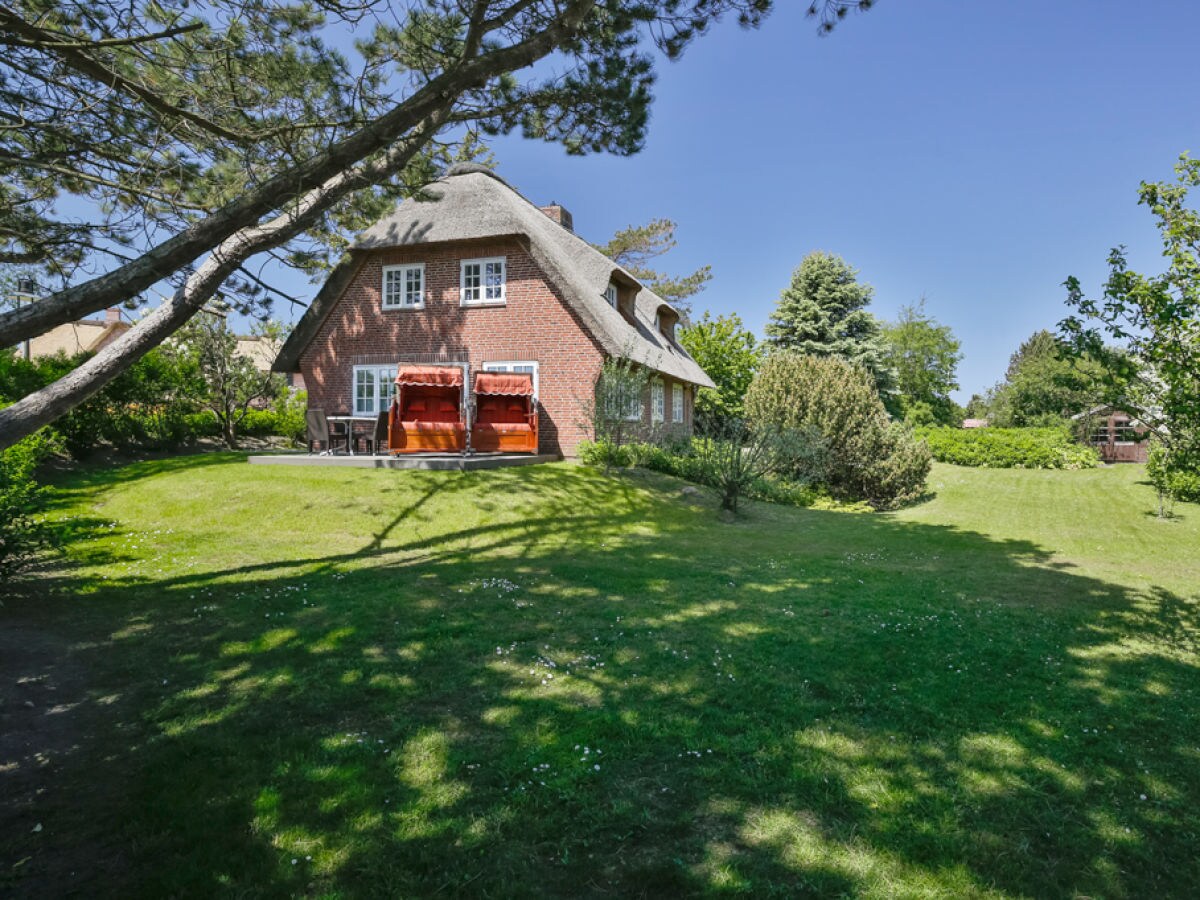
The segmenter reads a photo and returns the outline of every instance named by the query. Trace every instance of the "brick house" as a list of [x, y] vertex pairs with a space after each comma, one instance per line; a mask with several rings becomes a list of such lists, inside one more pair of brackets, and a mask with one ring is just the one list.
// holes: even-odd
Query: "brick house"
[[466, 386], [477, 371], [532, 372], [538, 415], [539, 451], [570, 456], [588, 435], [584, 409], [606, 357], [628, 358], [653, 371], [650, 389], [629, 418], [645, 426], [690, 433], [695, 388], [714, 384], [676, 340], [677, 311], [574, 233], [570, 214], [560, 206], [537, 207], [485, 167], [460, 163], [425, 191], [430, 199], [409, 199], [359, 237], [294, 329], [275, 360], [275, 371], [303, 374], [310, 407], [334, 414], [372, 415], [388, 408], [397, 367], [413, 363], [463, 366]]

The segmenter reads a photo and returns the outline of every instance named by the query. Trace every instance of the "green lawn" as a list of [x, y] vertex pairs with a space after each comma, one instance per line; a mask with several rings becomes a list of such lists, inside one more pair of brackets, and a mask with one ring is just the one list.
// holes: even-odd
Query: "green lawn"
[[645, 473], [609, 478], [566, 463], [474, 474], [257, 467], [217, 454], [75, 474], [57, 486], [54, 514], [72, 529], [65, 556], [0, 608], [6, 642], [0, 745], [0, 893], [167, 896], [677, 896], [683, 894], [923, 896], [1193, 896], [1200, 879], [1200, 508], [1181, 505], [1174, 521], [1158, 521], [1140, 467], [1049, 473], [934, 468], [932, 500], [894, 515], [852, 514], [755, 505], [736, 523], [722, 522], [709, 499], [683, 496], [678, 482]]

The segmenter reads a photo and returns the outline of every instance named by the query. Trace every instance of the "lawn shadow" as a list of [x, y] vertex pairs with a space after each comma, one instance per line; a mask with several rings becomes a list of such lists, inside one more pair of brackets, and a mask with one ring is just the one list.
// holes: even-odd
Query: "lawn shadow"
[[[129, 577], [69, 598], [74, 570], [46, 575], [59, 592], [50, 610], [36, 590], [16, 599], [9, 613], [25, 627], [74, 635], [59, 647], [78, 673], [72, 735], [53, 748], [53, 783], [7, 818], [3, 861], [13, 893], [35, 896], [104, 884], [110, 894], [267, 894], [551, 896], [834, 895], [873, 893], [1183, 895], [1198, 876], [1188, 798], [1200, 795], [1195, 732], [1184, 732], [1195, 697], [1197, 603], [1159, 587], [1139, 592], [1074, 571], [1037, 544], [891, 518], [755, 506], [759, 528], [724, 528], [707, 505], [680, 502], [667, 479], [602, 479], [562, 466], [496, 477], [422, 476], [355, 549], [154, 578]], [[440, 522], [429, 511], [486, 483], [500, 517], [482, 523]], [[0, 782], [27, 777], [32, 757], [0, 772]]]

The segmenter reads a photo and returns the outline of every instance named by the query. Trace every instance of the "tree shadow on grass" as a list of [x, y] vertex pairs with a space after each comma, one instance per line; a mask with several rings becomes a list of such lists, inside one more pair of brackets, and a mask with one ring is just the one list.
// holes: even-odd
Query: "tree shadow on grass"
[[[9, 811], [3, 861], [15, 893], [258, 894], [581, 896], [913, 894], [1185, 895], [1198, 876], [1192, 798], [1200, 794], [1195, 704], [1196, 602], [1157, 587], [1140, 593], [1072, 571], [1035, 544], [882, 517], [757, 508], [758, 527], [730, 529], [650, 482], [596, 478], [565, 466], [477, 479], [436, 474], [414, 480], [403, 504], [363, 529], [357, 549], [156, 578], [132, 576], [46, 610], [33, 595], [14, 602], [15, 615], [71, 636], [70, 661], [90, 672], [75, 710], [80, 738], [56, 753], [53, 781], [31, 808]], [[485, 522], [445, 521], [436, 511], [485, 484], [498, 514]]]

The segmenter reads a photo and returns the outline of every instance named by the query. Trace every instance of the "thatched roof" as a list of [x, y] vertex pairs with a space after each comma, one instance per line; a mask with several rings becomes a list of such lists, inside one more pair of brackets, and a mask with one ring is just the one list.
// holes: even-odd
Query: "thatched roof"
[[[274, 367], [280, 371], [297, 371], [299, 357], [359, 266], [362, 254], [386, 248], [502, 237], [526, 238], [532, 256], [600, 345], [613, 356], [629, 358], [659, 372], [700, 386], [713, 387], [713, 382], [683, 348], [663, 335], [654, 324], [659, 311], [677, 316], [672, 307], [581, 238], [555, 222], [491, 171], [476, 165], [458, 165], [424, 191], [431, 199], [408, 199], [358, 238], [349, 257], [334, 271], [281, 350]], [[636, 287], [634, 325], [609, 305], [603, 294], [612, 280]]]

